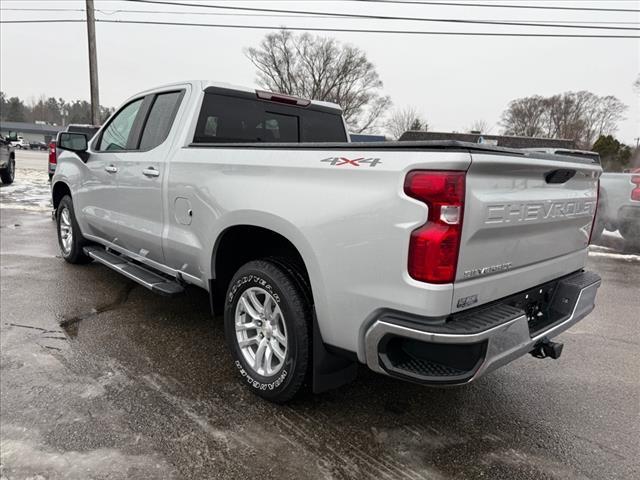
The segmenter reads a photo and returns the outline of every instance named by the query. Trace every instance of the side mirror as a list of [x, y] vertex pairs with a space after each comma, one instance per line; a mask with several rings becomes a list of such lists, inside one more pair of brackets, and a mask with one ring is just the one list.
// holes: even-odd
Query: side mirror
[[82, 133], [68, 132], [60, 132], [57, 139], [56, 148], [73, 152], [77, 154], [82, 160], [86, 162], [88, 157], [87, 151], [88, 149], [88, 143], [86, 135]]
[[82, 133], [64, 132], [60, 132], [59, 137], [57, 143], [57, 147], [62, 149], [67, 150], [74, 152], [85, 152], [88, 148], [88, 144], [86, 136]]

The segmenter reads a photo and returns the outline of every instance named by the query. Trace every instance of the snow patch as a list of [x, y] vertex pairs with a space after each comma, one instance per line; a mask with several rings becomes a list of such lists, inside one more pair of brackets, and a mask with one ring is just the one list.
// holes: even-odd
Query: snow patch
[[634, 262], [640, 262], [640, 255], [628, 254], [615, 253], [603, 251], [589, 251], [589, 256], [592, 257], [610, 258], [614, 259], [623, 260]]

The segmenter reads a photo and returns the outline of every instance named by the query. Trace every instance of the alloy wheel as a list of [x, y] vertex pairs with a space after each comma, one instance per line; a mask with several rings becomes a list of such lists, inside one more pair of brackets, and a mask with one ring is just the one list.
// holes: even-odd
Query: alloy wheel
[[286, 357], [288, 347], [286, 326], [283, 314], [278, 304], [272, 295], [261, 287], [250, 287], [242, 293], [237, 303], [235, 311], [235, 325], [236, 341], [245, 360], [251, 369], [256, 373], [263, 376], [271, 376], [277, 374], [283, 367]]

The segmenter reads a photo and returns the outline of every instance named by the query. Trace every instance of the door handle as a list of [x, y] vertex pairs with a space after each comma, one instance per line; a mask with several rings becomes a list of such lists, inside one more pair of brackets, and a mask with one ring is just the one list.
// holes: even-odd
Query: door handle
[[112, 165], [109, 165], [105, 167], [105, 171], [106, 171], [109, 173], [115, 173], [119, 170], [118, 169], [116, 166]]
[[160, 173], [160, 172], [153, 167], [149, 167], [145, 169], [144, 169], [142, 173], [146, 176], [149, 177], [158, 177]]

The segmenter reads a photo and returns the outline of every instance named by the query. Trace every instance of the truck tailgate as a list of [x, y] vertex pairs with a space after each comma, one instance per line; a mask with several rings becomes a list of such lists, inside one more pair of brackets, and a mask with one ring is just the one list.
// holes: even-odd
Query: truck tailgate
[[568, 272], [563, 269], [582, 267], [597, 202], [598, 177], [601, 171], [600, 166], [580, 159], [574, 162], [569, 157], [544, 157], [474, 153], [466, 179], [466, 192], [463, 227], [455, 284], [454, 311], [499, 298], [536, 285]]

